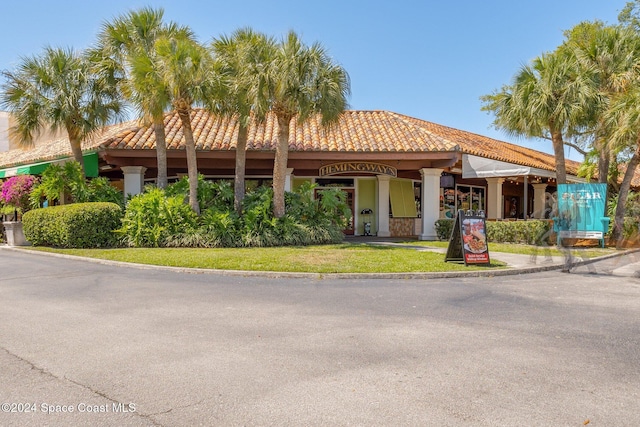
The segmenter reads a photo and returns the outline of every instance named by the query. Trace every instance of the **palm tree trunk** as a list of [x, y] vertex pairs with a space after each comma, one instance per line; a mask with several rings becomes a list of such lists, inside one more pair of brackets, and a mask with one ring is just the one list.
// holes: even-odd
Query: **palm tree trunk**
[[178, 110], [178, 114], [182, 122], [182, 127], [185, 140], [185, 147], [187, 160], [189, 187], [189, 205], [199, 216], [200, 212], [197, 195], [198, 183], [198, 178], [197, 157], [191, 124], [190, 115], [190, 110]]
[[562, 135], [561, 131], [556, 130], [553, 122], [551, 122], [550, 127], [552, 139], [552, 143], [553, 147], [556, 166], [556, 178], [557, 184], [566, 184], [566, 169], [564, 151], [564, 144]]
[[273, 205], [273, 213], [276, 218], [281, 218], [285, 213], [285, 203], [284, 199], [285, 187], [286, 173], [288, 158], [288, 142], [289, 136], [290, 118], [284, 117], [278, 117], [278, 124], [279, 128], [278, 137], [274, 162], [273, 181], [273, 190], [274, 194]]
[[627, 166], [620, 188], [618, 195], [618, 199], [614, 219], [614, 225], [612, 231], [611, 239], [616, 241], [617, 243], [621, 243], [623, 235], [623, 227], [626, 204], [632, 180], [638, 165], [640, 162], [640, 137], [636, 142], [637, 144], [636, 149]]
[[86, 173], [83, 156], [81, 145], [81, 141], [79, 138], [70, 136], [70, 143], [74, 160], [78, 162], [81, 166], [86, 178]]
[[168, 184], [167, 169], [167, 158], [166, 137], [163, 116], [161, 116], [153, 119], [153, 128], [156, 140], [157, 171], [157, 187], [161, 189], [166, 188]]
[[245, 179], [246, 157], [246, 150], [248, 127], [240, 124], [239, 127], [236, 149], [235, 176], [234, 185], [234, 206], [235, 210], [238, 214], [242, 214], [242, 204], [245, 192]]
[[598, 183], [607, 183], [608, 179], [609, 169], [611, 157], [610, 150], [602, 143], [599, 144], [598, 174]]

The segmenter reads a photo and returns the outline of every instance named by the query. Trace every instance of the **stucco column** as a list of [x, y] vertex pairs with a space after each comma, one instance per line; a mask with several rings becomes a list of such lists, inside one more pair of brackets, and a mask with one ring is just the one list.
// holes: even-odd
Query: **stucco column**
[[545, 204], [545, 195], [547, 184], [545, 183], [534, 183], [532, 185], [534, 189], [534, 206], [533, 217], [539, 219], [544, 218]]
[[439, 240], [435, 228], [435, 223], [439, 218], [439, 199], [440, 179], [443, 169], [422, 168], [420, 171], [422, 177], [421, 186], [421, 210], [422, 232], [419, 236], [419, 240]]
[[287, 168], [286, 170], [285, 183], [285, 189], [284, 187], [285, 192], [291, 192], [292, 190], [292, 174], [294, 169], [292, 168]]
[[388, 175], [377, 175], [378, 185], [378, 225], [377, 236], [382, 237], [390, 237], [389, 222], [389, 197], [390, 181], [391, 177]]
[[504, 181], [504, 178], [485, 178], [488, 184], [487, 195], [487, 208], [486, 217], [492, 219], [503, 219], [502, 191], [502, 185]]
[[129, 194], [133, 196], [142, 193], [144, 186], [144, 175], [147, 169], [146, 167], [138, 166], [124, 166], [120, 168], [122, 169], [124, 176], [124, 194], [126, 199]]

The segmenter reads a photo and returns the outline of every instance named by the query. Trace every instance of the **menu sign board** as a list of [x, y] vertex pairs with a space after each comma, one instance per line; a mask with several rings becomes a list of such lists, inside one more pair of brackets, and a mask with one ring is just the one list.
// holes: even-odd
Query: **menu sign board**
[[484, 217], [471, 215], [467, 216], [463, 210], [458, 212], [447, 251], [445, 261], [450, 262], [464, 262], [465, 265], [474, 264], [490, 264], [490, 260], [486, 235], [486, 225]]

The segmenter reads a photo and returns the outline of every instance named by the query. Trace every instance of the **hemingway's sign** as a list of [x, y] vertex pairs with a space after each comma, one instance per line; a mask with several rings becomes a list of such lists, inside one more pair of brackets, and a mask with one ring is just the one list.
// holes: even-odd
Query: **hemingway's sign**
[[343, 173], [349, 173], [360, 172], [371, 173], [379, 175], [389, 175], [393, 177], [397, 177], [397, 168], [390, 166], [381, 164], [365, 162], [341, 162], [343, 163], [338, 163], [322, 166], [319, 171], [319, 176], [325, 176]]

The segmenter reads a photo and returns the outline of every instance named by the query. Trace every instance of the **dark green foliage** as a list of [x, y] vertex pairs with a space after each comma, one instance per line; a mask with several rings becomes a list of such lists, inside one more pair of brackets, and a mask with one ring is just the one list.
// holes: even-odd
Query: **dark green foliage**
[[[630, 192], [627, 198], [625, 206], [624, 219], [622, 231], [622, 237], [627, 239], [638, 235], [640, 226], [640, 193], [634, 192]], [[608, 215], [612, 218], [615, 214], [618, 203], [618, 195], [616, 194], [610, 198], [608, 205]], [[610, 221], [610, 229], [614, 227], [614, 221]]]
[[453, 229], [454, 221], [453, 219], [438, 219], [435, 223], [436, 234], [440, 240], [450, 240], [452, 229]]
[[78, 162], [72, 161], [63, 165], [51, 164], [43, 172], [40, 182], [33, 187], [30, 196], [31, 208], [39, 208], [44, 200], [48, 200], [50, 204], [58, 200], [64, 194], [66, 203], [103, 202], [117, 203], [121, 208], [124, 207], [124, 198], [122, 193], [117, 189], [109, 184], [109, 179], [102, 177], [86, 180], [82, 168]]
[[128, 203], [121, 228], [116, 232], [122, 236], [124, 244], [131, 246], [154, 247], [165, 246], [169, 238], [177, 234], [187, 232], [195, 228], [197, 221], [197, 216], [181, 196], [167, 196], [163, 190], [155, 188], [150, 188], [145, 192], [132, 198]]
[[[226, 210], [233, 206], [234, 194], [231, 182], [227, 181], [206, 181], [203, 175], [198, 175], [198, 202], [200, 207], [200, 211], [203, 212], [207, 209], [213, 208], [219, 210]], [[175, 183], [172, 184], [166, 188], [166, 192], [167, 196], [177, 196], [184, 197], [188, 202], [189, 192], [189, 186], [188, 177], [185, 176]]]
[[79, 203], [32, 210], [24, 214], [22, 218], [25, 236], [31, 243], [37, 246], [50, 246], [66, 248], [86, 248], [109, 247], [116, 245], [117, 239], [113, 231], [119, 227], [123, 212], [118, 204], [103, 202], [96, 202], [94, 203]]
[[108, 202], [117, 204], [123, 208], [124, 208], [124, 200], [123, 193], [119, 190], [111, 185], [106, 177], [97, 177], [87, 181], [85, 194], [86, 196], [86, 200], [77, 200], [80, 202]]
[[313, 198], [314, 185], [303, 186], [294, 193], [287, 194], [287, 212], [281, 219], [273, 216], [273, 190], [269, 187], [260, 187], [247, 194], [243, 201], [243, 213], [240, 217], [233, 208], [233, 193], [231, 185], [227, 182], [210, 183], [203, 180], [199, 183], [199, 205], [203, 208], [201, 217], [197, 217], [186, 204], [187, 184], [182, 180], [163, 191], [150, 187], [144, 194], [136, 196], [129, 201], [122, 228], [118, 231], [123, 237], [126, 244], [133, 246], [210, 247], [256, 247], [334, 243], [342, 241], [345, 217], [350, 215], [343, 192], [336, 190], [322, 192], [321, 201]]

